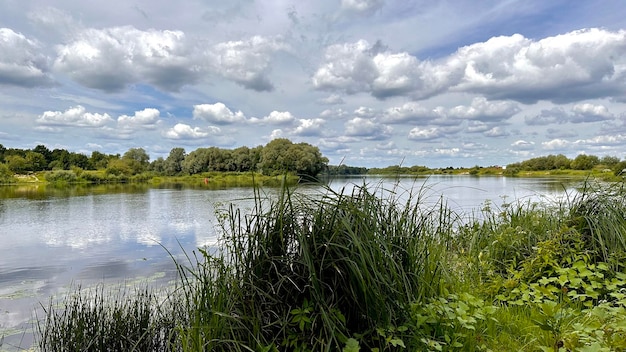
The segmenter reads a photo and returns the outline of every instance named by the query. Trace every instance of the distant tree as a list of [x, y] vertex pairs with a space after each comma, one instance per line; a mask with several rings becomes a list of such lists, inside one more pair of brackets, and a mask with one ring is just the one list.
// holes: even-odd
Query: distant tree
[[50, 163], [51, 161], [52, 163], [52, 151], [48, 149], [45, 145], [37, 145], [32, 151], [36, 153], [38, 153], [44, 156], [45, 160], [45, 166], [43, 167], [47, 168]]
[[25, 162], [26, 160], [26, 168], [30, 171], [35, 171], [33, 172], [41, 171], [47, 168], [48, 164], [45, 157], [41, 154], [37, 152], [30, 151], [26, 153]]
[[156, 172], [160, 174], [166, 174], [165, 161], [166, 160], [162, 157], [158, 157], [158, 158], [151, 162], [149, 168], [150, 171], [152, 171]]
[[10, 155], [5, 158], [5, 162], [11, 172], [18, 174], [24, 173], [28, 171], [29, 171], [28, 163], [27, 162], [26, 158], [23, 157], [19, 155]]
[[250, 148], [243, 146], [233, 150], [231, 154], [231, 158], [236, 166], [236, 171], [243, 172], [253, 170], [254, 166], [253, 162]]
[[620, 162], [620, 160], [618, 157], [614, 156], [605, 156], [600, 159], [600, 164], [601, 164], [608, 168], [611, 168]]
[[4, 162], [4, 157], [6, 149], [1, 143], [0, 145], [0, 162]]
[[591, 169], [600, 163], [599, 158], [596, 156], [591, 155], [579, 154], [571, 163], [571, 168], [577, 170], [589, 170]]
[[209, 161], [208, 152], [208, 148], [198, 148], [187, 155], [181, 164], [182, 169], [183, 173], [193, 175], [191, 174], [195, 174], [208, 171], [208, 165]]
[[176, 175], [181, 173], [183, 169], [182, 164], [186, 156], [185, 148], [173, 148], [170, 152], [167, 158], [164, 162], [164, 171], [166, 175]]
[[98, 151], [93, 151], [90, 158], [89, 159], [89, 169], [97, 170], [98, 169], [104, 169], [107, 167], [110, 157], [105, 154]]
[[84, 170], [89, 168], [89, 158], [85, 155], [81, 153], [76, 153], [72, 152], [69, 156], [69, 162], [70, 168], [72, 167], [76, 167]]
[[260, 166], [264, 174], [274, 174], [282, 172], [293, 172], [300, 175], [309, 176], [315, 176], [325, 169], [329, 160], [322, 155], [318, 148], [306, 143], [293, 144], [290, 140], [282, 138], [273, 140], [263, 147], [261, 155]]
[[137, 174], [147, 170], [149, 163], [149, 156], [143, 148], [131, 148], [122, 156], [122, 160], [126, 161], [127, 165], [131, 168], [133, 174]]
[[51, 154], [51, 161], [48, 167], [50, 169], [60, 169], [69, 170], [70, 164], [70, 154], [67, 150], [63, 149], [54, 149]]

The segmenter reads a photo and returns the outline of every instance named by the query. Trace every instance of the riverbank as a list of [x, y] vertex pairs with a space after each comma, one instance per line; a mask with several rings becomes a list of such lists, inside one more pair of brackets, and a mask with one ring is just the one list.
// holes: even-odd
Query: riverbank
[[193, 175], [165, 176], [150, 172], [130, 176], [108, 174], [103, 170], [55, 170], [28, 174], [24, 175], [18, 174], [12, 176], [12, 180], [3, 184], [55, 184], [59, 185], [70, 184], [115, 184], [119, 183], [140, 184], [146, 184], [154, 186], [172, 186], [179, 185], [215, 188], [228, 187], [244, 187], [273, 186], [278, 187], [284, 184], [293, 185], [300, 181], [300, 177], [292, 174], [276, 175], [271, 176], [250, 172], [207, 172]]
[[262, 350], [266, 351], [369, 350], [513, 351], [528, 350], [620, 350], [626, 348], [626, 294], [626, 268], [623, 260], [626, 256], [626, 204], [623, 184], [599, 185], [586, 183], [577, 195], [555, 204], [513, 203], [503, 208], [483, 207], [481, 220], [463, 222], [443, 204], [423, 206], [417, 193], [408, 200], [395, 198], [392, 193], [356, 188], [350, 194], [332, 193], [321, 198], [291, 194], [287, 189], [279, 199], [268, 204], [260, 198], [249, 217], [234, 209], [222, 216], [224, 234], [219, 251], [199, 251], [186, 262], [178, 262], [180, 284], [172, 295], [148, 293], [123, 297], [104, 291], [95, 302], [82, 294], [67, 295], [65, 310], [49, 306], [47, 319], [41, 321], [41, 348], [53, 351], [90, 345], [139, 350]]

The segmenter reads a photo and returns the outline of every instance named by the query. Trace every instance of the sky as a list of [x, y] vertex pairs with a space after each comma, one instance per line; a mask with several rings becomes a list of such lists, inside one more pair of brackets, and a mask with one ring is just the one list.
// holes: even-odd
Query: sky
[[550, 154], [612, 156], [626, 159], [626, 4], [621, 0], [439, 0], [358, 0], [274, 1], [152, 0], [148, 1], [2, 0], [0, 4], [0, 143], [8, 148], [30, 149], [40, 144], [89, 155], [94, 151], [120, 155], [131, 148], [142, 148], [154, 159], [167, 156], [172, 148], [183, 147], [188, 153], [200, 147], [238, 148], [264, 145], [276, 138], [287, 138], [296, 143], [305, 142], [317, 146], [333, 165], [380, 167], [392, 165], [442, 167], [499, 166]]

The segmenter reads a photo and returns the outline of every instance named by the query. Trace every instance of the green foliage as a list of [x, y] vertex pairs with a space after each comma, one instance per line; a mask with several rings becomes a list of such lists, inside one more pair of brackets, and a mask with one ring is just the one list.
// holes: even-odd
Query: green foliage
[[487, 346], [481, 341], [483, 330], [490, 320], [495, 321], [495, 314], [498, 308], [488, 304], [483, 300], [465, 292], [460, 294], [452, 294], [434, 299], [425, 304], [413, 304], [411, 308], [415, 332], [412, 338], [417, 339], [421, 350], [452, 351], [468, 350], [475, 351], [487, 350]]
[[[62, 309], [54, 309], [52, 301], [48, 307], [44, 307], [45, 318], [38, 327], [40, 336], [38, 343], [41, 351], [164, 351], [177, 350], [172, 343], [176, 340], [175, 327], [182, 320], [176, 306], [157, 303], [161, 299], [148, 289], [129, 292], [125, 289], [108, 291], [102, 286], [89, 290], [79, 288], [62, 302]], [[174, 303], [174, 296], [170, 296], [169, 304]]]
[[[269, 204], [258, 203], [251, 215], [245, 217], [232, 208], [224, 217], [224, 253], [220, 257], [203, 252], [204, 259], [193, 272], [211, 272], [211, 277], [199, 277], [203, 287], [218, 287], [207, 291], [194, 291], [189, 294], [190, 305], [213, 308], [196, 310], [191, 321], [213, 321], [210, 326], [195, 324], [181, 332], [186, 341], [237, 341], [236, 346], [231, 345], [227, 348], [216, 342], [210, 345], [212, 350], [281, 346], [287, 350], [312, 351], [347, 348], [350, 336], [357, 339], [361, 347], [385, 349], [402, 343], [394, 338], [388, 341], [379, 335], [378, 327], [401, 326], [409, 317], [409, 304], [438, 294], [444, 273], [440, 265], [445, 249], [444, 239], [432, 225], [439, 219], [437, 210], [422, 212], [417, 205], [409, 202], [401, 206], [392, 199], [382, 200], [364, 187], [349, 195], [332, 193], [328, 195], [296, 196], [286, 190], [277, 201]], [[210, 270], [203, 267], [218, 264]], [[219, 302], [219, 308], [214, 306], [212, 302]], [[242, 317], [233, 321], [232, 316]]]
[[2, 184], [6, 184], [15, 182], [15, 180], [13, 177], [13, 173], [6, 164], [0, 163], [0, 183]]
[[76, 182], [78, 178], [76, 174], [72, 171], [66, 170], [58, 170], [54, 171], [49, 171], [45, 173], [45, 178], [48, 182], [57, 183], [69, 183]]
[[262, 149], [259, 167], [263, 174], [270, 175], [291, 172], [308, 177], [314, 177], [326, 168], [329, 159], [322, 156], [318, 148], [306, 143], [302, 143], [294, 144], [287, 139], [275, 139], [270, 142]]

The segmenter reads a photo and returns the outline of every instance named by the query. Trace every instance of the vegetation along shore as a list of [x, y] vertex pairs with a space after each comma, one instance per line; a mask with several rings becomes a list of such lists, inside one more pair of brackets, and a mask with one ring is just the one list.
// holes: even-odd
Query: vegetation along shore
[[38, 347], [44, 351], [360, 351], [614, 351], [626, 349], [626, 218], [626, 191], [623, 183], [584, 183], [578, 192], [553, 204], [513, 203], [501, 208], [486, 203], [478, 218], [466, 220], [449, 210], [445, 203], [425, 205], [420, 190], [382, 190], [375, 187], [356, 187], [350, 194], [334, 193], [303, 195], [285, 187], [277, 198], [268, 199], [256, 194], [256, 205], [249, 214], [230, 207], [220, 216], [223, 235], [218, 247], [199, 248], [177, 264], [179, 279], [172, 288], [137, 288], [136, 292], [121, 293], [104, 289], [78, 289], [61, 302], [48, 305], [38, 324]]
[[173, 148], [165, 159], [161, 157], [151, 161], [144, 148], [132, 148], [123, 154], [108, 155], [97, 151], [92, 152], [90, 156], [61, 149], [50, 150], [43, 144], [31, 149], [7, 148], [0, 144], [0, 184], [44, 182], [55, 183], [94, 183], [139, 182], [159, 184], [172, 183], [251, 186], [256, 182], [273, 182], [276, 176], [287, 176], [289, 181], [312, 180], [319, 175], [422, 175], [443, 174], [496, 175], [530, 177], [560, 176], [600, 178], [606, 180], [620, 180], [623, 172], [626, 168], [626, 161], [614, 156], [600, 157], [582, 154], [572, 159], [560, 154], [538, 157], [508, 165], [434, 168], [419, 165], [409, 166], [393, 165], [381, 168], [371, 168], [343, 165], [328, 165], [328, 159], [321, 154], [319, 148], [306, 143], [293, 143], [287, 139], [276, 139], [263, 146], [226, 149], [215, 147], [199, 148], [188, 153], [182, 148]]

